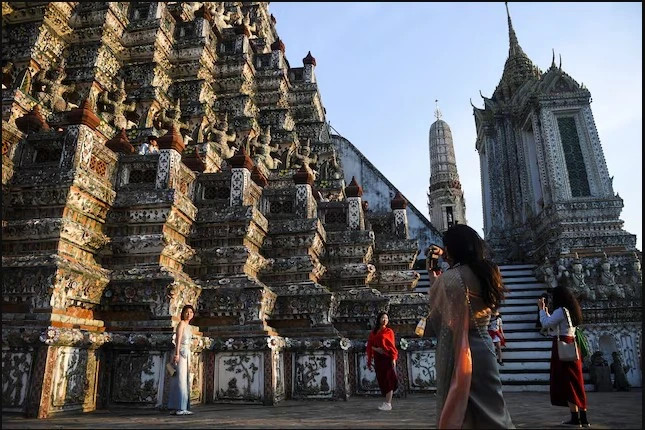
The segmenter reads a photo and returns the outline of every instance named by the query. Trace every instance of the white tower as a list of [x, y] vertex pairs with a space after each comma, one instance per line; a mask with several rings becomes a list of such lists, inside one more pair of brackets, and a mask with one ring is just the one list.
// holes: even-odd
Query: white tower
[[451, 131], [447, 123], [441, 119], [441, 113], [437, 105], [435, 111], [436, 121], [431, 125], [429, 133], [430, 174], [430, 180], [428, 196], [428, 203], [430, 219], [432, 223], [439, 231], [443, 232], [456, 223], [466, 224], [465, 211], [465, 202], [458, 174]]

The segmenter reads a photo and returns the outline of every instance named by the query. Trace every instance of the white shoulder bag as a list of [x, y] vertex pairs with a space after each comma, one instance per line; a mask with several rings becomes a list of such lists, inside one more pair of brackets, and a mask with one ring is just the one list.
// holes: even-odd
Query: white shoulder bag
[[[557, 344], [558, 359], [562, 361], [569, 362], [577, 361], [579, 357], [577, 345], [575, 339], [575, 335], [573, 343], [567, 343], [564, 341], [560, 340], [560, 326], [558, 323], [558, 328], [557, 333], [558, 337], [556, 342]], [[563, 311], [567, 318], [569, 327], [573, 326], [570, 318], [569, 311], [563, 307]]]

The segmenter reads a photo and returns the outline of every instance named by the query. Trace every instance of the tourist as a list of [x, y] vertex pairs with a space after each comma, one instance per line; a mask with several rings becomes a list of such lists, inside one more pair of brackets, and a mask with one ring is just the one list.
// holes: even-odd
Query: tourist
[[139, 155], [143, 155], [159, 153], [159, 149], [157, 139], [155, 135], [149, 135], [147, 143], [143, 143], [139, 146], [138, 153]]
[[398, 388], [398, 381], [396, 371], [396, 361], [398, 357], [398, 351], [395, 344], [395, 340], [394, 331], [388, 327], [389, 318], [387, 313], [382, 312], [378, 314], [373, 330], [369, 334], [366, 349], [368, 370], [374, 368], [381, 393], [385, 396], [385, 400], [378, 408], [379, 410], [388, 411], [392, 409], [392, 403], [393, 392]]
[[491, 337], [497, 353], [497, 360], [500, 365], [504, 366], [502, 355], [501, 347], [505, 345], [505, 340], [501, 315], [496, 309], [493, 314], [490, 321], [488, 328], [488, 332]]
[[190, 348], [192, 337], [191, 327], [189, 323], [194, 316], [195, 312], [193, 306], [189, 305], [185, 305], [182, 309], [180, 316], [181, 320], [177, 325], [175, 337], [175, 351], [172, 362], [176, 367], [176, 372], [171, 378], [170, 391], [168, 403], [168, 409], [174, 410], [170, 414], [183, 415], [189, 415], [193, 413], [190, 410], [190, 390], [191, 382], [189, 378], [190, 372], [190, 357], [191, 353]]
[[429, 293], [429, 321], [438, 341], [435, 360], [437, 373], [437, 428], [514, 428], [502, 394], [502, 386], [493, 343], [487, 329], [492, 309], [497, 308], [504, 297], [504, 289], [499, 268], [485, 257], [486, 244], [474, 229], [462, 224], [457, 224], [446, 231], [443, 238], [445, 260], [451, 267], [434, 280]]
[[545, 307], [545, 302], [543, 298], [538, 299], [538, 307], [540, 311], [540, 319], [543, 327], [556, 328], [556, 335], [553, 340], [550, 368], [550, 397], [552, 405], [569, 407], [571, 417], [569, 421], [562, 422], [561, 424], [579, 427], [583, 426], [588, 427], [586, 396], [583, 377], [581, 356], [579, 352], [576, 361], [563, 361], [559, 359], [558, 355], [557, 338], [571, 344], [575, 341], [575, 328], [582, 323], [582, 313], [579, 303], [572, 293], [565, 286], [556, 286], [552, 292], [553, 314], [550, 315]]

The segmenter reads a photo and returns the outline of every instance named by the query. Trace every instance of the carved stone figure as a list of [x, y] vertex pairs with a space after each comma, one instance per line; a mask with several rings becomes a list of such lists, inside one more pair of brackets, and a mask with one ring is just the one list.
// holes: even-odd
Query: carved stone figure
[[310, 167], [317, 162], [317, 156], [314, 154], [313, 156], [309, 155], [311, 154], [310, 140], [308, 139], [305, 144], [300, 147], [299, 151], [293, 153], [290, 162], [289, 168], [296, 169], [306, 165]]
[[586, 284], [585, 279], [585, 275], [589, 276], [589, 273], [583, 271], [583, 266], [581, 261], [576, 253], [576, 257], [572, 265], [572, 271], [570, 275], [570, 286], [573, 293], [580, 299], [595, 300], [596, 297], [595, 292], [591, 287]]
[[539, 267], [538, 271], [539, 279], [543, 281], [546, 284], [547, 288], [555, 288], [557, 285], [557, 279], [553, 269], [553, 267], [549, 261], [548, 257], [544, 256], [544, 263]]
[[98, 109], [101, 112], [107, 112], [109, 108], [107, 107], [111, 106], [112, 113], [108, 113], [109, 118], [108, 122], [117, 129], [129, 129], [136, 126], [136, 123], [126, 118], [127, 113], [136, 112], [136, 102], [133, 101], [129, 103], [125, 102], [127, 95], [125, 89], [125, 84], [122, 79], [116, 92], [116, 100], [111, 100], [108, 96], [108, 92], [103, 92], [99, 100], [103, 107]]
[[35, 93], [35, 97], [45, 106], [50, 110], [54, 112], [63, 112], [79, 106], [69, 102], [62, 95], [75, 90], [75, 84], [66, 85], [61, 82], [67, 77], [64, 68], [64, 60], [58, 66], [50, 70], [51, 80], [47, 75], [47, 71], [41, 70], [37, 73], [33, 80], [33, 89]]
[[181, 121], [181, 109], [180, 100], [178, 97], [172, 109], [167, 110], [166, 108], [162, 108], [157, 117], [157, 124], [154, 125], [160, 129], [168, 130], [172, 126], [181, 133], [185, 141], [188, 140], [186, 136], [190, 134], [190, 129], [188, 124]]
[[611, 371], [614, 375], [614, 379], [613, 386], [617, 391], [629, 391], [630, 385], [627, 379], [626, 374], [629, 370], [629, 366], [623, 366], [618, 352], [614, 351], [612, 354], [613, 363], [610, 366]]
[[228, 113], [225, 113], [221, 121], [216, 122], [215, 126], [208, 125], [204, 131], [204, 140], [207, 142], [211, 142], [215, 143], [216, 147], [222, 159], [226, 160], [232, 157], [239, 148], [236, 144], [237, 138], [236, 132], [229, 133]]
[[256, 164], [261, 163], [268, 169], [277, 169], [281, 163], [281, 160], [272, 157], [271, 153], [278, 147], [276, 146], [271, 146], [271, 141], [270, 126], [267, 126], [259, 137], [255, 142], [253, 159]]
[[615, 281], [615, 276], [611, 269], [611, 264], [607, 257], [606, 253], [601, 263], [600, 284], [598, 287], [599, 298], [620, 299], [625, 299], [625, 294], [622, 288]]
[[339, 163], [337, 154], [333, 146], [330, 151], [324, 155], [326, 155], [325, 159], [321, 163], [320, 172], [322, 180], [338, 180], [342, 178], [342, 171]]
[[631, 276], [630, 280], [633, 288], [634, 297], [638, 299], [642, 299], [642, 273], [641, 264], [637, 254], [634, 252], [634, 258], [632, 261], [632, 269]]

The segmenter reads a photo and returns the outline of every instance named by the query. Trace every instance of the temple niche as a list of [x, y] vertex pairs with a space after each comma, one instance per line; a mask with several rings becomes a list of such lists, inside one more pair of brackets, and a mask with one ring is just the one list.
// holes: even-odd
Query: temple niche
[[377, 312], [387, 310], [399, 336], [401, 355], [398, 365], [408, 390], [433, 390], [435, 379], [422, 358], [433, 356], [431, 339], [408, 339], [426, 308], [424, 295], [413, 292], [420, 275], [412, 269], [420, 247], [416, 234], [410, 235], [410, 207], [400, 193], [387, 194], [387, 204], [369, 210], [359, 181], [347, 180], [337, 139], [330, 133], [315, 76], [316, 59], [308, 52], [300, 67], [291, 67], [266, 2], [3, 2], [2, 209], [3, 258], [2, 315], [3, 410], [45, 418], [62, 411], [87, 411], [114, 406], [164, 408], [170, 382], [163, 371], [172, 354], [172, 336], [183, 304], [195, 305], [191, 398], [196, 403], [241, 401], [274, 404], [284, 399], [345, 399], [356, 393], [375, 393], [374, 374], [365, 368], [364, 343]]
[[502, 264], [531, 263], [537, 265], [537, 277], [549, 288], [560, 284], [569, 287], [581, 302], [585, 327], [594, 351], [601, 351], [607, 360], [617, 351], [630, 368], [627, 377], [632, 385], [642, 385], [640, 366], [641, 354], [642, 292], [641, 251], [636, 248], [636, 236], [625, 231], [620, 217], [623, 201], [613, 187], [592, 113], [590, 91], [564, 71], [561, 58], [556, 64], [555, 51], [549, 68], [544, 72], [532, 63], [519, 44], [507, 7], [509, 39], [509, 52], [501, 78], [491, 97], [482, 96], [484, 108], [473, 107], [477, 135], [476, 146], [480, 159], [485, 238], [494, 250], [496, 260]]

